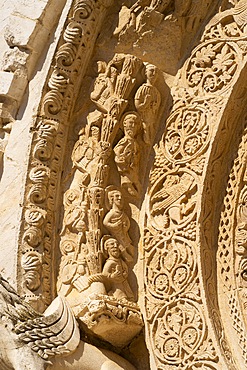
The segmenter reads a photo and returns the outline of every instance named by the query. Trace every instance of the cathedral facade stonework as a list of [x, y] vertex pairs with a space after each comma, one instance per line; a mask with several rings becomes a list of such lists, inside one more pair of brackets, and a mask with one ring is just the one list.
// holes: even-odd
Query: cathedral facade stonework
[[0, 369], [31, 370], [55, 369], [60, 370], [247, 370], [247, 175], [247, 4], [246, 0], [35, 0], [31, 1], [17, 0], [10, 4], [1, 4], [0, 53], [0, 273]]

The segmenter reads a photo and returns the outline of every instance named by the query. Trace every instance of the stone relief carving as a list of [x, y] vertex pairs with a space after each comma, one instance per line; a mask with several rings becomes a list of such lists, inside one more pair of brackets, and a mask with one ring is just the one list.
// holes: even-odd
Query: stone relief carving
[[[172, 14], [176, 17], [177, 16], [186, 16], [192, 7], [192, 1], [178, 1], [174, 0], [162, 1], [153, 0], [149, 1], [143, 1], [137, 0], [129, 10], [130, 14], [130, 19], [128, 24], [124, 28], [119, 30], [123, 34], [128, 28], [133, 27], [138, 31], [145, 27], [148, 22], [150, 27], [150, 25], [154, 26], [155, 21], [163, 21], [164, 17]], [[139, 19], [137, 18], [139, 14]]]
[[[106, 280], [106, 286], [108, 283], [109, 287], [107, 290], [109, 295], [111, 295], [116, 298], [119, 299], [125, 298], [130, 300], [134, 300], [134, 295], [129, 285], [128, 280], [128, 266], [125, 261], [127, 252], [125, 248], [118, 244], [118, 241], [115, 239], [110, 237], [104, 241], [103, 247], [108, 257], [103, 267], [102, 273]], [[129, 254], [127, 258], [128, 260]]]
[[[3, 277], [1, 277], [0, 294], [0, 304], [1, 310], [0, 335], [1, 341], [5, 346], [5, 350], [1, 351], [0, 358], [0, 364], [2, 368], [17, 369], [74, 369], [98, 369], [114, 367], [116, 369], [125, 369], [134, 370], [134, 368], [128, 361], [113, 353], [109, 356], [110, 351], [100, 350], [90, 344], [80, 341], [80, 334], [78, 325], [67, 302], [59, 296], [50, 305], [43, 315], [34, 310], [20, 298], [14, 290]], [[78, 357], [80, 361], [74, 361]], [[90, 356], [94, 358], [92, 362]]]
[[[221, 29], [227, 29], [232, 17], [237, 13], [245, 19], [245, 5], [240, 2], [235, 7], [220, 14], [209, 23], [201, 39], [200, 45], [195, 48], [179, 73], [173, 90], [174, 102], [172, 111], [167, 120], [165, 133], [156, 151], [155, 163], [150, 178], [150, 185], [144, 237], [145, 271], [145, 306], [150, 327], [151, 345], [156, 359], [157, 368], [168, 369], [171, 364], [175, 364], [181, 368], [187, 368], [188, 361], [186, 355], [190, 354], [190, 367], [197, 366], [208, 368], [218, 368], [218, 359], [213, 338], [204, 323], [206, 311], [202, 312], [198, 303], [202, 302], [200, 276], [197, 254], [200, 249], [200, 240], [198, 236], [198, 191], [202, 184], [203, 168], [212, 135], [213, 111], [218, 115], [223, 110], [232, 87], [240, 73], [239, 61], [246, 59], [246, 52], [241, 41], [244, 34], [231, 34], [231, 43], [228, 43]], [[197, 321], [185, 320], [189, 327], [183, 326], [183, 320], [189, 311]], [[203, 349], [206, 353], [204, 359], [200, 358]], [[236, 297], [231, 297], [232, 308]], [[242, 319], [238, 319], [239, 326]], [[220, 92], [221, 98], [217, 97]]]
[[[239, 365], [239, 359], [242, 363], [242, 366], [246, 366], [246, 356], [245, 345], [246, 341], [244, 312], [245, 308], [245, 289], [244, 284], [245, 272], [245, 263], [244, 232], [245, 224], [244, 220], [245, 196], [245, 169], [246, 157], [245, 153], [246, 141], [246, 128], [245, 126], [243, 133], [242, 139], [239, 146], [238, 151], [230, 172], [224, 202], [224, 207], [221, 214], [219, 229], [217, 259], [219, 275], [218, 276], [219, 284], [223, 294], [219, 299], [220, 303], [220, 310], [226, 303], [228, 308], [225, 312], [221, 320], [223, 322], [226, 335], [229, 327], [229, 322], [231, 322], [231, 326], [234, 330], [232, 332], [232, 338], [234, 337], [238, 347], [238, 355], [230, 361], [234, 363], [235, 367]], [[229, 342], [229, 352], [233, 349], [231, 340]], [[244, 125], [246, 126], [246, 116], [244, 118]], [[238, 293], [234, 291], [238, 286]], [[242, 361], [238, 358], [242, 356]]]
[[121, 248], [124, 248], [125, 252], [125, 257], [126, 262], [132, 262], [134, 254], [134, 247], [128, 233], [130, 226], [130, 220], [126, 214], [123, 210], [123, 198], [120, 190], [116, 187], [112, 186], [108, 186], [106, 189], [107, 201], [108, 208], [109, 210], [104, 217], [103, 224], [108, 230], [115, 239], [121, 244]]
[[[23, 2], [20, 4], [16, 2], [7, 7], [3, 5], [1, 22], [2, 26], [0, 33], [1, 54], [0, 69], [1, 82], [0, 91], [0, 160], [1, 176], [3, 170], [5, 149], [7, 145], [13, 124], [18, 118], [28, 85], [32, 75], [36, 72], [37, 61], [42, 57], [42, 53], [47, 45], [47, 41], [57, 22], [64, 6], [65, 1], [56, 1], [51, 4], [51, 1], [45, 0], [42, 4], [38, 1], [34, 0], [32, 5], [35, 10], [30, 13], [30, 4]], [[50, 14], [56, 8], [56, 14], [51, 19]], [[34, 37], [39, 32], [40, 38]]]
[[[52, 225], [55, 219], [56, 197], [56, 183], [61, 171], [59, 164], [64, 152], [63, 141], [67, 134], [68, 128], [67, 124], [73, 104], [73, 98], [78, 80], [75, 71], [80, 69], [82, 76], [85, 72], [86, 67], [81, 61], [90, 57], [92, 51], [91, 46], [95, 41], [107, 8], [111, 2], [102, 1], [96, 5], [95, 1], [75, 1], [72, 7], [55, 55], [55, 66], [51, 68], [46, 87], [42, 100], [38, 116], [35, 120], [33, 130], [34, 134], [33, 138], [32, 153], [30, 159], [30, 172], [28, 181], [26, 197], [27, 203], [24, 209], [24, 220], [22, 224], [22, 247], [21, 254], [37, 253], [41, 262], [41, 268], [37, 269], [37, 265], [33, 265], [33, 276], [39, 274], [39, 281], [43, 283], [40, 291], [44, 308], [51, 302], [54, 290], [55, 275], [53, 279], [52, 263], [54, 255], [51, 241], [53, 237]], [[30, 284], [31, 266], [28, 270], [28, 284], [26, 280], [26, 273], [20, 274], [19, 287], [35, 306], [37, 299], [37, 289], [41, 288], [37, 281]], [[74, 227], [73, 222], [66, 226], [66, 230]], [[67, 221], [68, 223], [72, 209], [67, 212]], [[74, 213], [78, 212], [78, 208], [74, 207]], [[41, 309], [41, 301], [38, 305]], [[75, 157], [75, 166], [77, 160]]]
[[[156, 130], [149, 127], [145, 137], [150, 136], [146, 144], [142, 134], [143, 128], [149, 126], [154, 127], [158, 125], [158, 116], [160, 104], [160, 93], [154, 85], [157, 68], [151, 65], [145, 65], [136, 57], [126, 54], [117, 54], [107, 63], [98, 61], [98, 75], [94, 82], [93, 90], [90, 95], [91, 101], [96, 105], [97, 109], [88, 113], [86, 126], [80, 129], [78, 141], [74, 145], [71, 157], [73, 165], [71, 170], [66, 179], [68, 187], [64, 195], [64, 215], [61, 236], [61, 249], [62, 257], [58, 281], [58, 291], [66, 296], [77, 317], [95, 333], [108, 340], [107, 333], [101, 332], [100, 321], [98, 326], [90, 324], [85, 318], [89, 314], [83, 307], [83, 303], [90, 293], [99, 294], [102, 300], [117, 299], [122, 311], [134, 300], [134, 295], [128, 281], [129, 272], [135, 256], [135, 248], [129, 234], [131, 220], [124, 210], [124, 201], [126, 197], [130, 198], [139, 197], [141, 188], [140, 167], [140, 146], [150, 148], [150, 143]], [[149, 106], [153, 106], [153, 114], [144, 118], [143, 112], [146, 102], [142, 101], [141, 95], [143, 76], [142, 71], [146, 71], [148, 78], [147, 86], [151, 86]], [[130, 329], [127, 338], [141, 330], [142, 322], [141, 317], [133, 324], [125, 318], [123, 322], [123, 326], [134, 325], [134, 329]], [[113, 159], [116, 166], [116, 177], [115, 184], [109, 183], [109, 169]], [[120, 329], [115, 323], [114, 318], [109, 323], [113, 332]], [[105, 315], [110, 315], [108, 306], [104, 305]], [[136, 317], [136, 305], [132, 314]], [[90, 301], [87, 308], [90, 312]], [[106, 230], [102, 230], [102, 225]], [[102, 309], [101, 304], [98, 309]]]
[[[203, 291], [199, 214], [200, 204], [199, 199], [213, 135], [246, 59], [246, 5], [242, 0], [231, 8], [219, 13], [207, 26], [200, 41], [176, 76], [172, 90], [173, 104], [162, 139], [155, 147], [156, 154], [143, 211], [145, 215], [145, 229], [138, 247], [134, 232], [137, 223], [144, 182], [145, 170], [143, 152], [150, 152], [159, 127], [163, 104], [157, 80], [161, 72], [156, 66], [129, 52], [117, 52], [106, 61], [98, 61], [98, 74], [95, 79], [86, 112], [81, 120], [78, 137], [70, 153], [71, 167], [62, 182], [64, 187], [56, 190], [62, 171], [62, 162], [66, 152], [64, 146], [67, 139], [69, 122], [79, 84], [78, 71], [83, 75], [87, 67], [81, 59], [89, 60], [92, 55], [92, 47], [104, 18], [106, 8], [111, 2], [84, 0], [74, 2], [57, 50], [42, 101], [40, 113], [32, 129], [34, 133], [25, 199], [19, 258], [19, 284], [26, 298], [35, 306], [42, 301], [41, 311], [48, 306], [56, 290], [65, 297], [72, 309], [71, 321], [78, 320], [81, 330], [120, 349], [129, 345], [144, 326], [133, 283], [134, 267], [137, 257], [144, 258], [144, 308], [148, 345], [157, 369], [217, 369], [223, 356], [209, 321], [209, 310]], [[183, 16], [188, 28], [190, 22], [196, 24], [197, 20], [191, 16], [195, 2], [173, 2], [139, 1], [129, 8], [130, 18], [116, 34], [120, 42], [127, 38], [131, 29], [140, 35], [160, 20], [169, 23]], [[246, 285], [245, 226], [245, 187], [240, 195], [238, 213], [238, 228], [236, 232], [237, 278], [241, 289]], [[63, 209], [59, 245], [61, 256], [57, 285], [55, 274], [51, 270], [55, 259], [54, 226], [59, 223], [56, 214], [59, 207], [59, 191], [63, 192]], [[238, 313], [232, 327], [244, 334], [242, 316]], [[239, 310], [238, 296], [233, 292], [228, 302], [232, 310]], [[246, 308], [246, 297], [243, 288], [241, 307]], [[59, 360], [54, 360], [54, 365], [67, 367]], [[231, 351], [222, 345], [224, 356]], [[64, 308], [67, 304], [62, 298], [60, 302]], [[39, 350], [42, 357], [45, 350]], [[126, 369], [132, 366], [126, 363]]]
[[185, 172], [183, 173], [169, 173], [168, 171], [167, 175], [158, 182], [151, 191], [151, 215], [150, 213], [151, 218], [154, 222], [155, 227], [158, 229], [165, 227], [175, 228], [184, 226], [188, 221], [188, 215], [193, 222], [194, 214], [193, 210], [195, 209], [196, 203], [195, 193], [197, 188], [195, 181], [191, 174]]
[[[155, 59], [155, 65], [172, 75], [176, 74], [180, 57], [185, 53], [184, 46], [188, 41], [193, 39], [201, 23], [201, 17], [210, 17], [217, 4], [213, 1], [209, 1], [201, 3], [195, 0], [187, 1], [180, 0], [162, 1], [140, 1], [124, 2], [119, 13], [119, 21], [114, 33], [118, 41], [119, 50], [125, 50], [126, 53], [132, 53], [148, 62]], [[160, 44], [165, 46], [156, 48]], [[142, 54], [142, 50], [145, 50], [145, 55]]]
[[[118, 298], [124, 297], [133, 300], [133, 294], [128, 286], [128, 265], [133, 261], [135, 250], [129, 232], [131, 222], [124, 210], [124, 198], [123, 193], [128, 196], [139, 196], [141, 182], [139, 178], [139, 150], [140, 144], [145, 145], [141, 132], [144, 123], [137, 111], [127, 109], [127, 105], [140, 108], [141, 104], [139, 91], [137, 100], [131, 91], [140, 89], [141, 69], [151, 70], [150, 74], [155, 74], [158, 70], [153, 66], [145, 66], [140, 59], [130, 55], [116, 54], [109, 63], [98, 62], [98, 76], [95, 80], [93, 90], [90, 95], [91, 101], [96, 105], [97, 109], [87, 115], [87, 124], [79, 133], [79, 139], [72, 150], [72, 157], [73, 167], [68, 177], [69, 188], [65, 193], [63, 226], [61, 233], [61, 246], [62, 258], [59, 277], [59, 290], [64, 291], [68, 299], [81, 292], [86, 297], [88, 288], [99, 294], [107, 294], [107, 284], [111, 286], [110, 292], [118, 284], [122, 286], [122, 291], [118, 288]], [[102, 233], [102, 224], [111, 235], [111, 240], [115, 240], [115, 249], [114, 253], [118, 256], [113, 269], [113, 254], [106, 259], [105, 255], [104, 239], [107, 234]], [[118, 174], [118, 179], [115, 184], [108, 184], [109, 162], [113, 155]], [[157, 88], [152, 86], [153, 95], [150, 104], [155, 105], [153, 119], [151, 123], [154, 127], [160, 103], [160, 96]], [[124, 135], [119, 140], [122, 130]], [[67, 278], [66, 270], [70, 271]]]
[[140, 86], [135, 95], [135, 106], [141, 118], [143, 123], [144, 135], [144, 141], [149, 144], [151, 143], [153, 138], [154, 133], [155, 121], [158, 119], [157, 114], [160, 106], [161, 100], [160, 92], [158, 90], [154, 85], [157, 78], [157, 68], [151, 64], [147, 64], [145, 67], [146, 82]]
[[121, 186], [127, 190], [130, 195], [135, 196], [140, 192], [139, 170], [140, 152], [138, 143], [136, 139], [137, 134], [140, 129], [140, 119], [138, 115], [134, 112], [129, 112], [124, 115], [123, 120], [124, 137], [120, 140], [114, 148], [115, 158], [115, 162], [117, 166], [119, 173], [121, 177]]

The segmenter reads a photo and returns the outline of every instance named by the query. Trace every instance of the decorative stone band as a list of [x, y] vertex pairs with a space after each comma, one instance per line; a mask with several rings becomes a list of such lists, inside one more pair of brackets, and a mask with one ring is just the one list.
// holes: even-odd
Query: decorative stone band
[[112, 1], [104, 0], [99, 1], [93, 0], [75, 0], [67, 18], [64, 30], [58, 45], [48, 79], [40, 105], [40, 112], [35, 122], [34, 126], [25, 198], [23, 210], [24, 220], [21, 226], [21, 232], [19, 252], [19, 258], [22, 268], [19, 273], [19, 285], [18, 289], [34, 306], [38, 299], [40, 310], [43, 302], [44, 308], [49, 304], [54, 296], [55, 284], [52, 268], [54, 255], [54, 249], [51, 245], [55, 245], [54, 227], [56, 218], [55, 214], [57, 202], [56, 198], [58, 181], [61, 175], [61, 165], [63, 161], [64, 147], [63, 143], [66, 142], [69, 118], [74, 105], [75, 97], [91, 56], [94, 44], [105, 15], [106, 9]]
[[[174, 105], [166, 125], [166, 130], [161, 141], [157, 147], [155, 161], [151, 174], [144, 234], [145, 309], [148, 322], [148, 346], [154, 355], [157, 369], [171, 369], [171, 364], [180, 369], [196, 368], [219, 369], [220, 363], [226, 361], [231, 369], [232, 365], [226, 345], [222, 346], [226, 358], [219, 360], [222, 351], [210, 324], [209, 313], [204, 294], [204, 282], [202, 276], [203, 257], [201, 247], [202, 240], [199, 221], [201, 194], [207, 162], [210, 155], [210, 144], [221, 123], [223, 115], [240, 75], [246, 64], [246, 51], [247, 31], [245, 26], [247, 18], [247, 6], [245, 1], [241, 1], [234, 8], [221, 13], [211, 20], [206, 28], [199, 45], [195, 48], [179, 73], [173, 91]], [[202, 303], [204, 310], [199, 309]]]

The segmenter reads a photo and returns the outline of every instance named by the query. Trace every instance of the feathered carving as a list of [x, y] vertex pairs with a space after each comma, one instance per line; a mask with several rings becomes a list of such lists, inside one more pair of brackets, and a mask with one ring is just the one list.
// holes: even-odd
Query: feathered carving
[[209, 24], [209, 28], [215, 25], [221, 21], [221, 20], [226, 18], [230, 16], [230, 17], [234, 18], [233, 19], [240, 28], [242, 31], [247, 24], [247, 4], [246, 0], [240, 0], [233, 8], [226, 10], [223, 12], [215, 16]]
[[151, 199], [152, 209], [152, 213], [160, 213], [167, 209], [171, 205], [187, 193], [191, 189], [193, 185], [193, 181], [192, 177], [185, 173], [181, 178], [178, 176], [168, 176], [161, 189], [154, 194]]
[[22, 299], [4, 278], [0, 275], [0, 316], [6, 316], [11, 319], [14, 325], [14, 329], [20, 340], [26, 343], [45, 360], [50, 356], [59, 355], [64, 355], [73, 352], [79, 344], [80, 340], [80, 334], [77, 322], [76, 321], [70, 308], [65, 300], [59, 296], [56, 298], [44, 313], [43, 315], [37, 312]]
[[6, 280], [0, 275], [0, 315], [10, 317], [14, 323], [19, 321], [23, 321], [41, 316], [38, 312], [37, 312], [21, 298]]
[[[0, 370], [53, 370], [57, 369], [70, 370], [92, 370], [115, 369], [135, 370], [135, 368], [126, 360], [116, 354], [104, 349], [99, 349], [90, 344], [80, 341], [80, 335], [77, 323], [65, 299], [58, 296], [43, 314], [38, 313], [24, 301], [0, 274]], [[61, 356], [68, 354], [65, 359]]]

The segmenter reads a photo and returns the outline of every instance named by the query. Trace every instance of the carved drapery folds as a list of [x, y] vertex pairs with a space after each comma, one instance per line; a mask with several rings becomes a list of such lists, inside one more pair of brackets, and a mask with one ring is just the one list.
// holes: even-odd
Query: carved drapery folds
[[[205, 297], [200, 227], [201, 196], [206, 168], [211, 150], [210, 146], [236, 82], [246, 62], [246, 2], [242, 0], [234, 7], [218, 14], [206, 27], [199, 44], [192, 51], [190, 56], [178, 73], [172, 88], [173, 107], [166, 122], [165, 132], [159, 144], [155, 146], [155, 161], [150, 175], [149, 186], [143, 207], [144, 229], [139, 228], [138, 221], [146, 167], [142, 153], [150, 153], [164, 110], [163, 93], [156, 83], [162, 72], [155, 66], [130, 53], [116, 53], [106, 61], [98, 61], [98, 72], [84, 112], [85, 122], [81, 122], [78, 138], [70, 153], [65, 146], [68, 141], [68, 127], [80, 86], [92, 54], [93, 47], [110, 1], [76, 0], [73, 4], [57, 49], [44, 91], [39, 112], [32, 128], [33, 134], [20, 240], [19, 263], [19, 290], [34, 304], [42, 302], [44, 308], [51, 302], [56, 290], [67, 299], [82, 328], [119, 348], [126, 346], [142, 329], [143, 323], [133, 282], [133, 268], [139, 252], [136, 235], [142, 234], [140, 244], [144, 251], [144, 283], [145, 293], [143, 311], [145, 315], [148, 346], [153, 355], [157, 369], [196, 369], [217, 370], [222, 359], [232, 366], [221, 336], [219, 345], [210, 320], [210, 314]], [[231, 269], [241, 299], [232, 290], [227, 303], [233, 310], [246, 309], [246, 222], [246, 180], [244, 175], [238, 194], [236, 210], [235, 249], [230, 255], [221, 244], [218, 254], [219, 265], [224, 265], [221, 270], [224, 289], [229, 289], [227, 275]], [[161, 22], [165, 17], [187, 16], [192, 2], [152, 2], [136, 2], [130, 10], [130, 18], [117, 35], [120, 41], [131, 29], [139, 32], [143, 19], [152, 15]], [[60, 190], [63, 206], [59, 243], [61, 257], [56, 287], [54, 255], [56, 246]], [[240, 331], [244, 358], [245, 354], [244, 326], [241, 315], [235, 314], [233, 330]], [[71, 167], [63, 178], [63, 190], [60, 183], [66, 149], [71, 157]], [[229, 256], [234, 256], [236, 264], [228, 270]], [[223, 221], [227, 224], [227, 212]]]
[[[192, 52], [190, 57], [179, 72], [176, 84], [173, 89], [174, 105], [166, 124], [166, 130], [162, 139], [156, 149], [155, 163], [151, 175], [144, 236], [145, 271], [145, 306], [150, 338], [150, 348], [152, 348], [158, 369], [170, 369], [171, 363], [181, 369], [193, 368], [218, 369], [219, 361], [214, 335], [210, 328], [208, 314], [202, 292], [204, 283], [201, 274], [200, 252], [201, 238], [198, 217], [200, 210], [200, 193], [203, 182], [204, 170], [210, 151], [209, 146], [235, 84], [246, 61], [246, 33], [243, 25], [246, 20], [246, 3], [241, 1], [235, 7], [220, 14], [211, 20], [206, 28], [199, 45]], [[228, 353], [225, 344], [224, 351], [227, 359]], [[245, 230], [241, 230], [242, 238]]]
[[[95, 333], [117, 345], [128, 342], [142, 327], [142, 321], [140, 316], [136, 318], [138, 310], [136, 304], [132, 303], [136, 298], [129, 283], [129, 276], [137, 250], [129, 234], [131, 219], [125, 210], [125, 199], [132, 203], [141, 196], [141, 184], [143, 180], [140, 171], [140, 148], [149, 150], [158, 124], [160, 101], [160, 94], [155, 85], [157, 70], [155, 66], [143, 63], [140, 59], [128, 54], [116, 54], [110, 62], [98, 62], [98, 73], [90, 97], [97, 109], [88, 113], [86, 126], [81, 128], [78, 140], [75, 144], [71, 155], [72, 169], [67, 179], [68, 187], [64, 195], [64, 214], [60, 247], [62, 255], [58, 280], [58, 290], [67, 297], [76, 314], [84, 324]], [[114, 330], [118, 332], [120, 323], [117, 317], [122, 309], [122, 321], [129, 330], [123, 329], [128, 338], [114, 339]], [[109, 317], [108, 321], [112, 328], [111, 335], [113, 339], [109, 337], [102, 320], [98, 320], [98, 326], [92, 320], [96, 313], [100, 316], [104, 315]], [[104, 296], [114, 306], [118, 300], [119, 312], [114, 315], [107, 304], [102, 304]], [[94, 316], [90, 315], [92, 301], [97, 300]], [[135, 320], [131, 320], [124, 313], [127, 306]], [[98, 294], [99, 298], [88, 298], [89, 294]], [[110, 166], [115, 175], [109, 177]]]
[[[53, 267], [54, 251], [53, 245], [55, 241], [54, 236], [55, 213], [57, 205], [57, 183], [61, 175], [61, 163], [64, 152], [64, 142], [67, 136], [68, 122], [73, 106], [75, 94], [79, 87], [78, 83], [84, 75], [87, 63], [91, 55], [93, 46], [107, 9], [111, 1], [76, 0], [73, 4], [67, 19], [64, 30], [58, 45], [54, 58], [54, 64], [51, 68], [43, 94], [38, 116], [35, 120], [32, 130], [33, 136], [28, 177], [26, 189], [23, 223], [22, 222], [20, 258], [22, 269], [19, 275], [19, 288], [34, 305], [39, 299], [39, 309], [42, 309], [42, 302], [45, 308], [51, 301], [55, 292], [55, 271]], [[83, 228], [83, 225], [69, 225], [72, 227]], [[70, 193], [67, 201], [73, 204]], [[70, 216], [68, 210], [67, 219], [68, 224]], [[76, 212], [84, 212], [81, 208]]]

